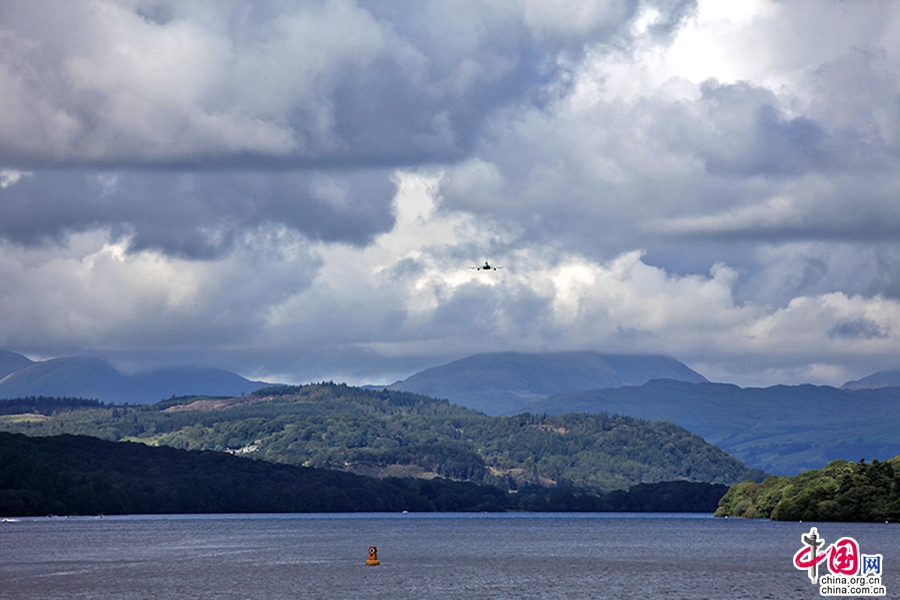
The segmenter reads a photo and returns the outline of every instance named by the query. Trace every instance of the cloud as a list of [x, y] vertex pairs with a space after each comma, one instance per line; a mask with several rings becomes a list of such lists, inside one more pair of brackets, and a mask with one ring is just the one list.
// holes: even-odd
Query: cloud
[[[492, 114], [486, 134], [470, 158], [450, 168], [442, 190], [450, 207], [517, 221], [535, 239], [554, 238], [581, 252], [606, 257], [643, 246], [652, 255], [673, 244], [704, 244], [724, 256], [735, 243], [855, 242], [898, 238], [896, 159], [897, 141], [898, 56], [892, 34], [897, 27], [897, 11], [880, 4], [870, 12], [849, 15], [837, 4], [818, 4], [814, 20], [783, 4], [746, 1], [730, 13], [717, 13], [713, 3], [702, 3], [666, 43], [641, 32], [636, 19], [632, 44], [611, 48], [602, 44], [591, 45], [572, 71], [568, 88], [548, 107], [523, 104]], [[677, 265], [702, 273], [718, 260], [712, 255], [703, 266]], [[783, 32], [799, 28], [803, 45]], [[805, 59], [772, 51], [788, 48]]]
[[[397, 225], [364, 248], [320, 248], [324, 268], [316, 283], [276, 309], [278, 327], [299, 337], [310, 337], [304, 323], [316, 306], [329, 305], [329, 315], [316, 338], [318, 347], [326, 346], [350, 314], [367, 314], [359, 339], [346, 338], [347, 349], [364, 350], [383, 357], [433, 357], [433, 362], [477, 351], [599, 348], [611, 352], [667, 352], [731, 380], [758, 383], [766, 379], [742, 376], [741, 358], [750, 355], [759, 373], [776, 372], [787, 382], [828, 375], [832, 383], [841, 383], [851, 369], [860, 367], [852, 357], [889, 362], [897, 343], [893, 335], [900, 313], [900, 302], [883, 297], [829, 292], [795, 296], [786, 306], [737, 300], [738, 273], [724, 264], [715, 264], [707, 274], [677, 275], [646, 263], [641, 252], [627, 252], [609, 260], [599, 260], [547, 244], [522, 244], [525, 232], [470, 213], [442, 210], [441, 177], [409, 173], [400, 176], [397, 198]], [[466, 269], [484, 258], [506, 267], [502, 271], [483, 273]], [[350, 300], [365, 297], [367, 309]], [[815, 282], [798, 282], [797, 289], [811, 285]]]
[[[325, 377], [383, 380], [476, 351], [595, 348], [606, 351], [671, 353], [712, 377], [751, 382], [852, 379], [896, 364], [897, 301], [900, 297], [900, 178], [900, 10], [892, 3], [737, 1], [462, 1], [171, 2], [167, 0], [101, 0], [62, 4], [12, 0], [0, 4], [0, 293], [3, 311], [0, 345], [44, 355], [65, 351], [106, 352], [124, 364], [203, 357], [244, 373], [294, 381]], [[468, 270], [486, 259], [507, 267], [491, 274]]]
[[344, 173], [325, 171], [210, 171], [186, 172], [129, 170], [125, 171], [69, 170], [38, 171], [0, 190], [4, 214], [0, 222], [0, 236], [17, 243], [30, 244], [64, 240], [68, 234], [85, 233], [102, 228], [127, 241], [129, 250], [155, 249], [174, 256], [205, 258], [229, 254], [245, 235], [252, 235], [258, 228], [275, 223], [311, 238], [361, 244], [392, 225], [391, 200], [393, 189], [389, 171], [362, 169]]
[[863, 317], [845, 321], [835, 325], [827, 332], [829, 336], [833, 337], [856, 338], [863, 338], [867, 339], [878, 338], [885, 338], [889, 335], [875, 322]]
[[[9, 8], [5, 16], [25, 31], [6, 37], [16, 62], [7, 61], [1, 77], [10, 93], [4, 98], [5, 127], [0, 128], [7, 161], [26, 160], [63, 163], [203, 162], [210, 158], [239, 155], [315, 158], [336, 150], [328, 89], [334, 87], [334, 76], [348, 68], [366, 67], [384, 44], [381, 29], [369, 14], [344, 1], [300, 5], [293, 11], [254, 22], [251, 14], [238, 15], [238, 5], [222, 5], [232, 9], [218, 12], [200, 3], [159, 3], [154, 14], [166, 14], [166, 19], [153, 19], [142, 9], [149, 4], [98, 0], [63, 11], [41, 11], [45, 20], [37, 24], [22, 13], [33, 8], [19, 3]], [[31, 39], [29, 27], [60, 27], [55, 17], [69, 21], [70, 33], [57, 40]], [[45, 108], [36, 114], [35, 105]]]
[[[408, 3], [329, 0], [288, 5], [272, 1], [251, 4], [121, 0], [94, 0], [64, 7], [45, 2], [8, 2], [0, 12], [2, 56], [0, 67], [0, 162], [12, 165], [204, 165], [249, 163], [294, 166], [345, 164], [399, 164], [458, 158], [471, 146], [484, 118], [498, 108], [516, 101], [558, 72], [557, 57], [570, 52], [577, 56], [586, 40], [618, 37], [634, 15], [630, 1], [562, 3], [555, 7], [543, 2], [462, 2], [451, 7], [439, 1]], [[690, 2], [667, 2], [666, 19], [676, 22]]]
[[[294, 381], [331, 377], [358, 382], [402, 376], [410, 370], [479, 351], [597, 348], [609, 352], [665, 352], [730, 380], [751, 381], [740, 366], [749, 354], [758, 373], [776, 369], [782, 377], [811, 376], [810, 364], [836, 378], [849, 375], [844, 365], [853, 356], [879, 361], [893, 356], [900, 327], [900, 302], [886, 298], [832, 293], [799, 296], [783, 307], [736, 301], [737, 272], [721, 263], [704, 275], [677, 275], [646, 263], [641, 252], [627, 252], [605, 262], [542, 244], [521, 245], [522, 232], [471, 213], [441, 211], [440, 173], [408, 172], [396, 175], [395, 225], [363, 246], [309, 239], [279, 226], [268, 226], [238, 240], [229, 256], [204, 260], [175, 259], [153, 250], [128, 251], [128, 240], [112, 241], [108, 230], [69, 236], [65, 251], [5, 246], [2, 264], [4, 326], [0, 330], [0, 345], [30, 350], [39, 339], [43, 349], [91, 348], [117, 358], [123, 364], [139, 359], [157, 363], [193, 353], [251, 376]], [[500, 271], [472, 271], [485, 258], [505, 267]]]
[[260, 323], [260, 297], [273, 303], [296, 288], [308, 285], [318, 263], [288, 231], [266, 230], [242, 239], [239, 247], [228, 260], [204, 261], [174, 259], [155, 251], [127, 252], [127, 240], [111, 241], [108, 231], [68, 236], [64, 250], [44, 247], [24, 248], [4, 244], [0, 266], [2, 277], [2, 310], [5, 317], [0, 333], [3, 345], [50, 356], [90, 349], [95, 352], [126, 356], [137, 348], [161, 360], [167, 353], [191, 352], [201, 362], [208, 348], [227, 348], [230, 344], [252, 340]]
[[9, 169], [0, 170], [0, 189], [4, 189], [16, 183], [20, 179], [25, 176], [30, 176], [34, 174], [30, 172], [25, 172]]

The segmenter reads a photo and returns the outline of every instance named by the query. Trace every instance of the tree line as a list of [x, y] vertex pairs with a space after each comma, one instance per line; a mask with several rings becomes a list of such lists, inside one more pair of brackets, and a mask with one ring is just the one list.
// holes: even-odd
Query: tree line
[[855, 463], [844, 460], [831, 461], [824, 469], [806, 471], [794, 477], [771, 477], [760, 483], [747, 481], [732, 486], [720, 501], [716, 516], [759, 518], [786, 521], [804, 520], [815, 521], [870, 522], [897, 522], [900, 518], [900, 456], [886, 461], [873, 460], [869, 464], [863, 459]]
[[257, 461], [218, 452], [182, 450], [127, 442], [117, 443], [86, 436], [33, 437], [0, 432], [0, 516], [19, 516], [115, 514], [339, 512], [449, 512], [527, 510], [532, 511], [652, 511], [711, 512], [726, 489], [723, 485], [681, 481], [634, 486], [629, 492], [619, 491], [605, 497], [583, 489], [553, 490], [536, 487], [513, 493], [493, 486], [436, 478], [431, 480], [391, 478], [378, 479], [345, 472]]

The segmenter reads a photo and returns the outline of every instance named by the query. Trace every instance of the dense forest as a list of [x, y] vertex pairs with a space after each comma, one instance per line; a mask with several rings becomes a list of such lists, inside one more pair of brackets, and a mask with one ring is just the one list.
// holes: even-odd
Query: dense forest
[[106, 404], [96, 400], [73, 397], [61, 397], [30, 396], [29, 397], [6, 400], [0, 400], [0, 415], [18, 415], [27, 420], [52, 415], [61, 410], [70, 410], [80, 408], [97, 408], [106, 407]]
[[508, 417], [494, 417], [426, 396], [387, 390], [374, 391], [330, 383], [266, 388], [241, 398], [175, 398], [152, 405], [72, 405], [62, 399], [54, 406], [45, 399], [28, 408], [18, 399], [16, 414], [0, 410], [0, 430], [38, 436], [67, 434], [88, 435], [112, 441], [134, 441], [183, 449], [231, 452], [276, 463], [335, 469], [382, 477], [440, 477], [493, 485], [513, 491], [528, 486], [575, 488], [603, 493], [643, 483], [679, 480], [732, 484], [746, 479], [763, 480], [765, 473], [750, 468], [688, 431], [665, 421], [647, 421], [621, 416], [570, 414], [555, 416], [524, 414]]
[[769, 518], [773, 520], [844, 521], [871, 522], [900, 521], [900, 456], [887, 461], [866, 463], [863, 459], [856, 463], [840, 460], [832, 461], [824, 469], [806, 471], [795, 477], [771, 477], [760, 483], [748, 481], [732, 486], [721, 500], [715, 516]]
[[607, 498], [582, 490], [528, 489], [513, 494], [495, 487], [436, 478], [431, 480], [390, 478], [378, 479], [344, 472], [256, 461], [219, 452], [191, 451], [133, 443], [116, 443], [85, 436], [28, 437], [20, 434], [0, 433], [0, 515], [8, 517], [83, 514], [133, 514], [298, 512], [496, 511], [513, 510], [548, 511], [639, 511], [712, 512], [726, 486], [682, 481], [635, 486], [630, 492], [616, 491]]
[[7, 516], [87, 514], [137, 514], [194, 513], [433, 511], [505, 510], [507, 494], [496, 488], [464, 482], [388, 479], [382, 480], [336, 471], [291, 466], [251, 460], [219, 452], [194, 452], [165, 447], [152, 447], [136, 443], [116, 443], [85, 436], [60, 436], [36, 438], [0, 432], [0, 514]]

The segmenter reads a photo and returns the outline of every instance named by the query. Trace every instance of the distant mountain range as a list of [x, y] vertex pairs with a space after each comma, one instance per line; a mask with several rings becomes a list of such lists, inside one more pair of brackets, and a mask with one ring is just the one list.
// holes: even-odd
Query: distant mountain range
[[110, 403], [146, 404], [156, 402], [169, 397], [186, 395], [239, 396], [268, 385], [264, 382], [252, 381], [234, 373], [220, 369], [197, 367], [171, 367], [125, 376], [105, 361], [90, 357], [74, 357], [58, 358], [45, 361], [33, 361], [17, 353], [0, 350], [0, 398], [16, 398], [36, 396], [91, 398]]
[[443, 365], [427, 369], [387, 388], [438, 397], [492, 415], [514, 414], [522, 411], [524, 406], [548, 396], [565, 392], [643, 384], [651, 380], [664, 378], [696, 383], [707, 382], [706, 378], [672, 357], [657, 355], [620, 355], [602, 354], [592, 351], [526, 354], [513, 352], [474, 355]]
[[393, 389], [414, 392], [441, 398], [496, 416], [521, 412], [556, 415], [573, 412], [618, 414], [644, 419], [666, 419], [716, 444], [747, 464], [773, 473], [793, 475], [808, 469], [820, 468], [833, 459], [887, 459], [900, 454], [900, 370], [879, 372], [856, 381], [847, 382], [841, 389], [827, 386], [775, 386], [767, 388], [741, 388], [734, 385], [710, 383], [704, 377], [673, 358], [663, 356], [605, 355], [593, 351], [529, 354], [507, 353], [476, 355], [425, 370], [389, 387]]
[[645, 419], [663, 419], [683, 427], [725, 450], [748, 465], [778, 474], [794, 475], [808, 469], [821, 468], [834, 459], [857, 460], [861, 458], [885, 460], [900, 454], [900, 388], [842, 389], [826, 386], [775, 386], [767, 388], [741, 388], [735, 385], [712, 383], [697, 384], [668, 380], [655, 380], [639, 386], [571, 392], [557, 395], [526, 405], [523, 409], [536, 414], [559, 414], [576, 412], [618, 414]]
[[[751, 466], [779, 474], [793, 475], [807, 469], [821, 468], [832, 459], [886, 459], [900, 454], [900, 370], [878, 372], [838, 388], [808, 385], [747, 388], [708, 382], [703, 376], [671, 357], [603, 354], [588, 351], [528, 354], [504, 353], [475, 355], [425, 370], [387, 388], [437, 397], [491, 415], [510, 415], [525, 412], [555, 415], [569, 412], [606, 413], [645, 419], [665, 419], [705, 438]], [[177, 367], [126, 376], [101, 359], [74, 357], [35, 362], [19, 354], [0, 350], [0, 398], [43, 396], [92, 398], [111, 403], [146, 404], [179, 395], [240, 396], [267, 385], [220, 369]]]

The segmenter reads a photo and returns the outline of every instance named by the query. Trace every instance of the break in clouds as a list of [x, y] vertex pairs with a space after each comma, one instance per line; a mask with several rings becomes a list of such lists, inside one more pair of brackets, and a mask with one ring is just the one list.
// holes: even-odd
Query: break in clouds
[[[808, 381], [834, 384], [900, 365], [900, 168], [900, 9], [892, 2], [632, 1], [213, 2], [111, 1], [67, 3], [23, 1], [0, 4], [0, 346], [39, 357], [78, 353], [100, 354], [127, 368], [183, 362], [218, 365], [254, 377], [293, 382], [327, 379], [387, 382], [428, 366], [477, 352], [588, 349], [671, 354], [712, 379], [755, 385]], [[486, 274], [468, 269], [488, 259], [506, 268]]]

